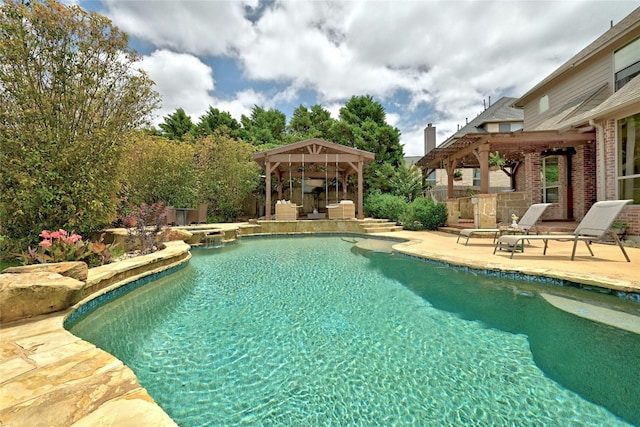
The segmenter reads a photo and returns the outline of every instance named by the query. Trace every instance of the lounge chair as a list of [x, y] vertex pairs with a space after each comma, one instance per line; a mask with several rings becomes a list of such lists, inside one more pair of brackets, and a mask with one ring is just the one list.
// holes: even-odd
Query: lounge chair
[[630, 203], [633, 200], [616, 200], [614, 201], [604, 201], [596, 202], [589, 210], [585, 216], [576, 228], [573, 234], [551, 234], [530, 236], [520, 235], [503, 235], [499, 237], [495, 245], [493, 254], [495, 254], [498, 248], [510, 250], [512, 259], [517, 248], [522, 246], [524, 240], [544, 240], [544, 246], [543, 254], [545, 256], [549, 240], [555, 240], [574, 241], [571, 260], [574, 260], [578, 241], [584, 241], [591, 256], [594, 256], [590, 244], [596, 241], [602, 241], [607, 234], [611, 236], [615, 242], [620, 248], [627, 261], [631, 262], [625, 250], [616, 233], [609, 229], [610, 227], [626, 204]]
[[[535, 227], [537, 232], [537, 223], [545, 210], [552, 203], [541, 203], [537, 204], [532, 204], [527, 210], [518, 223], [518, 228], [522, 229], [527, 236], [530, 230]], [[501, 232], [501, 228], [489, 228], [485, 229], [477, 228], [472, 228], [468, 229], [462, 229], [458, 235], [457, 244], [462, 236], [466, 238], [465, 245], [466, 246], [470, 237], [476, 233], [494, 233], [493, 242], [495, 245], [499, 233]]]

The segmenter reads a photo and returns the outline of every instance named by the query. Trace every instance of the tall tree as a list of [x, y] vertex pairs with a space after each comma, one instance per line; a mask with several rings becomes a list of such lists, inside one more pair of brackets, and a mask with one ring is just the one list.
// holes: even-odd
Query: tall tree
[[195, 127], [191, 119], [182, 108], [178, 108], [175, 112], [164, 117], [164, 121], [159, 124], [163, 136], [173, 140], [183, 141], [188, 136], [193, 135]]
[[227, 135], [233, 138], [239, 138], [240, 123], [227, 112], [220, 111], [219, 109], [210, 106], [207, 112], [201, 116], [197, 125], [196, 126], [196, 133], [200, 136], [212, 135], [216, 133]]
[[394, 174], [389, 179], [389, 186], [392, 194], [405, 197], [409, 201], [414, 200], [422, 194], [422, 175], [419, 169], [415, 166], [408, 167], [403, 163], [396, 169]]
[[96, 13], [88, 13], [78, 6], [65, 6], [53, 0], [27, 2], [6, 0], [0, 6], [0, 158], [0, 221], [5, 235], [17, 239], [35, 239], [43, 228], [53, 229], [61, 227], [87, 233], [115, 220], [116, 208], [115, 192], [118, 186], [117, 166], [122, 152], [124, 135], [131, 130], [147, 122], [150, 114], [157, 106], [160, 97], [152, 90], [153, 83], [143, 71], [137, 68], [139, 57], [128, 45], [128, 37], [112, 24], [109, 19]]
[[286, 115], [280, 111], [275, 109], [266, 110], [256, 105], [253, 107], [250, 117], [243, 115], [241, 118], [242, 129], [241, 136], [244, 141], [255, 146], [259, 146], [264, 149], [283, 145], [290, 142], [290, 138], [285, 134], [286, 126]]
[[380, 126], [387, 125], [386, 120], [386, 113], [383, 106], [379, 103], [373, 100], [372, 96], [367, 95], [365, 96], [353, 96], [350, 99], [340, 111], [340, 120], [341, 120], [351, 125], [360, 125], [365, 121], [369, 120]]
[[375, 162], [368, 165], [366, 170], [365, 179], [369, 188], [376, 188], [374, 184], [375, 171], [383, 164], [390, 164], [394, 169], [403, 164], [403, 149], [400, 143], [400, 131], [386, 123], [386, 113], [383, 106], [370, 96], [354, 96], [341, 108], [339, 119], [334, 125], [331, 132], [333, 141], [349, 146], [374, 153], [376, 157]]
[[334, 127], [334, 132], [341, 142], [359, 149], [375, 153], [377, 163], [388, 163], [397, 168], [403, 161], [403, 150], [400, 144], [400, 131], [386, 123], [386, 113], [383, 106], [370, 96], [353, 96], [340, 111], [339, 124]]
[[325, 109], [321, 106], [316, 104], [309, 109], [302, 105], [295, 109], [289, 124], [289, 131], [295, 141], [313, 138], [330, 139], [331, 135], [330, 131], [335, 121], [331, 116], [329, 111]]

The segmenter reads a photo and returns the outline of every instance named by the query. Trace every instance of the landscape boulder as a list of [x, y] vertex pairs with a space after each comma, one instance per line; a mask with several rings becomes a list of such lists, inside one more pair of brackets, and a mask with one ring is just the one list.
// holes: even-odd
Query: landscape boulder
[[45, 271], [36, 271], [34, 272], [12, 273], [0, 273], [0, 323], [6, 323], [35, 316], [64, 310], [72, 306], [80, 300], [85, 283], [79, 280], [56, 273]]
[[39, 264], [15, 267], [10, 267], [4, 270], [3, 273], [23, 273], [46, 272], [57, 273], [66, 277], [70, 277], [83, 282], [87, 280], [88, 274], [88, 267], [86, 263], [78, 261], [72, 261], [68, 262], [63, 262]]

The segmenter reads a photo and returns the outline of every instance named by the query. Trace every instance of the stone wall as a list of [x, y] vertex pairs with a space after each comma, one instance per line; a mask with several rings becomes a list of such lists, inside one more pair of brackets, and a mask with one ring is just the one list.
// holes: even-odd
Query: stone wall
[[472, 198], [472, 203], [475, 201], [477, 216], [477, 228], [494, 228], [497, 226], [496, 207], [497, 194], [478, 194]]
[[84, 299], [109, 287], [119, 285], [163, 270], [190, 260], [189, 245], [182, 241], [165, 242], [165, 249], [149, 254], [93, 268], [89, 270], [84, 262], [70, 262], [43, 264], [21, 267], [14, 267], [4, 270], [0, 277], [0, 323], [2, 324], [49, 313], [66, 310]]
[[446, 204], [448, 217], [447, 220], [447, 225], [453, 225], [459, 223], [460, 213], [460, 199], [449, 199], [444, 202]]
[[520, 192], [514, 192], [498, 193], [496, 199], [496, 218], [498, 223], [511, 223], [511, 216], [514, 212], [520, 219], [532, 203], [531, 200], [531, 193], [524, 191]]
[[63, 262], [61, 263], [43, 264], [21, 267], [13, 267], [6, 269], [0, 277], [0, 324], [67, 309], [81, 300], [88, 269], [84, 262]]
[[[337, 232], [362, 233], [363, 229], [359, 221], [355, 220], [300, 220], [296, 221], [256, 221], [260, 228], [259, 230], [251, 230], [250, 233], [276, 234], [297, 233], [324, 233]], [[248, 233], [242, 232], [242, 234], [250, 234]]]
[[497, 194], [493, 194], [478, 194], [471, 196], [454, 199], [450, 199], [446, 201], [448, 212], [448, 225], [460, 223], [459, 219], [470, 221], [474, 221], [474, 228], [496, 228], [496, 198]]

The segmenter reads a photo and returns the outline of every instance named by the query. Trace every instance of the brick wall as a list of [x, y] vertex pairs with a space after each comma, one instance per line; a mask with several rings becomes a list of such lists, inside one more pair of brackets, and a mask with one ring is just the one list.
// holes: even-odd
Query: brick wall
[[573, 195], [573, 216], [577, 221], [581, 220], [592, 205], [597, 199], [596, 190], [597, 171], [596, 160], [596, 147], [594, 143], [590, 143], [576, 148], [576, 154], [573, 159], [572, 166], [572, 178], [574, 190]]
[[634, 240], [640, 242], [640, 205], [627, 205], [618, 217], [617, 221], [623, 221], [628, 224], [627, 231], [627, 236], [634, 236]]

